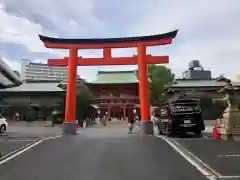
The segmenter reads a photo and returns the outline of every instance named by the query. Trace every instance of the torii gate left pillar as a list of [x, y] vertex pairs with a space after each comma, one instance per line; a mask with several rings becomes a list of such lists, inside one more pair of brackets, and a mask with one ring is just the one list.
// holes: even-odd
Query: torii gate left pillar
[[[153, 134], [153, 126], [150, 120], [150, 115], [149, 98], [148, 77], [147, 64], [155, 64], [168, 63], [169, 61], [168, 56], [156, 56], [146, 55], [146, 47], [151, 46], [171, 44], [174, 37], [176, 38], [177, 30], [169, 33], [150, 36], [135, 37], [119, 38], [97, 39], [64, 39], [52, 38], [44, 36], [39, 35], [40, 39], [43, 41], [45, 46], [49, 48], [54, 48], [69, 49], [69, 57], [62, 59], [49, 59], [48, 64], [56, 66], [68, 66], [68, 77], [67, 90], [66, 101], [65, 118], [63, 126], [63, 134], [68, 135], [72, 134], [76, 134], [76, 86], [77, 66], [79, 65], [83, 66], [96, 65], [138, 65], [139, 81], [139, 94], [140, 100], [141, 122], [141, 126], [140, 128], [141, 134]], [[111, 56], [111, 48], [126, 48], [129, 47], [137, 47], [138, 56], [129, 57], [115, 57], [117, 58]], [[103, 49], [103, 58], [84, 58], [78, 57], [78, 49]]]
[[77, 69], [77, 65], [78, 49], [76, 48], [70, 48], [69, 53], [69, 59], [72, 59], [68, 61], [68, 78], [66, 95], [65, 114], [65, 119], [63, 127], [63, 133], [66, 134], [76, 134], [76, 85]]

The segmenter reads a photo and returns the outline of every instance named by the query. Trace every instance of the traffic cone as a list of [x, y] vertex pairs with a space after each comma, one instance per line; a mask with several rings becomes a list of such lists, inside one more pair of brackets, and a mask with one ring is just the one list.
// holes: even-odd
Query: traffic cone
[[217, 128], [216, 124], [214, 124], [213, 127], [213, 139], [221, 139], [220, 135]]

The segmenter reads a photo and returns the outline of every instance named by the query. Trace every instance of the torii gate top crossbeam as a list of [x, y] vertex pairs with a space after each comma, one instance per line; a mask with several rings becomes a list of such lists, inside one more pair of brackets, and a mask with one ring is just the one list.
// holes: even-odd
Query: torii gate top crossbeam
[[91, 49], [112, 48], [120, 48], [135, 47], [139, 44], [141, 44], [145, 46], [151, 46], [162, 45], [171, 44], [173, 39], [174, 38], [175, 38], [178, 31], [179, 30], [177, 30], [163, 34], [162, 34], [147, 36], [131, 37], [113, 38], [91, 39], [69, 39], [55, 38], [39, 35], [40, 40], [42, 41], [47, 48], [58, 48], [65, 49], [70, 48], [87, 49]]

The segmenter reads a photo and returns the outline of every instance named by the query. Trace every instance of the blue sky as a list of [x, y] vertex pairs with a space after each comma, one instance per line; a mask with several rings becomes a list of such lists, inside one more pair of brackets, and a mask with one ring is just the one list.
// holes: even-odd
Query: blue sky
[[[148, 35], [168, 32], [172, 30], [179, 29], [179, 34], [171, 46], [154, 47], [148, 48], [148, 53], [155, 55], [170, 55], [170, 64], [168, 65], [179, 78], [182, 72], [187, 68], [189, 60], [200, 60], [205, 69], [211, 69], [214, 77], [223, 74], [228, 77], [235, 79], [237, 72], [240, 72], [240, 0], [203, 0], [199, 1], [195, 0], [68, 0], [42, 0], [38, 1], [32, 0], [0, 0], [0, 57], [14, 69], [20, 71], [21, 59], [30, 59], [36, 62], [46, 62], [47, 58], [60, 58], [69, 54], [66, 50], [56, 50], [46, 49], [39, 40], [37, 35], [40, 34], [51, 36], [67, 38], [93, 38], [112, 37], [131, 36]], [[109, 66], [105, 67], [79, 67], [78, 71], [81, 77], [89, 79], [94, 79], [97, 70], [124, 70], [135, 69], [135, 66]], [[117, 49], [113, 51], [113, 56], [131, 56], [137, 51], [134, 49]], [[79, 55], [86, 57], [97, 57], [101, 56], [101, 50], [80, 50]]]

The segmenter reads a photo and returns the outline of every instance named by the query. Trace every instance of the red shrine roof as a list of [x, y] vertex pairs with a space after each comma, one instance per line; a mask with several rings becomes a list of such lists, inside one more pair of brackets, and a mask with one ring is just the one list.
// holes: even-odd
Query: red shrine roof
[[138, 83], [138, 80], [137, 71], [135, 70], [131, 71], [98, 71], [97, 78], [95, 81], [91, 82], [87, 82], [87, 84], [134, 84]]
[[41, 35], [39, 35], [40, 40], [44, 42], [56, 43], [69, 44], [92, 44], [111, 43], [120, 43], [125, 42], [123, 43], [130, 42], [134, 42], [143, 41], [141, 42], [148, 41], [154, 41], [162, 39], [173, 38], [175, 38], [177, 34], [178, 30], [176, 30], [174, 31], [163, 34], [161, 34], [146, 36], [130, 37], [112, 38], [105, 38], [87, 39], [73, 39], [55, 38], [49, 37]]

